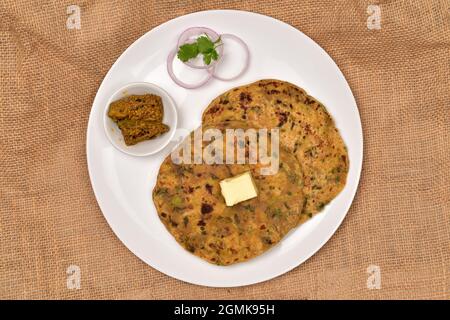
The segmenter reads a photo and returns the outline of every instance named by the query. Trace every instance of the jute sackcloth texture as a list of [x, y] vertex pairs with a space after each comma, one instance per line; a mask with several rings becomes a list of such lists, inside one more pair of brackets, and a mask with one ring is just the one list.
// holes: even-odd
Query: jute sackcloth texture
[[[42, 1], [2, 0], [0, 7], [0, 298], [34, 298], [81, 299], [132, 298], [156, 299], [167, 298], [249, 298], [314, 299], [318, 298], [399, 299], [448, 299], [450, 295], [450, 54], [449, 1], [443, 1], [219, 1], [69, 1]], [[311, 37], [328, 52], [344, 73], [356, 98], [363, 124], [365, 148], [363, 170], [358, 193], [345, 221], [328, 243], [310, 259], [287, 274], [260, 284], [232, 289], [203, 287], [187, 284], [164, 275], [141, 262], [117, 238], [107, 224], [95, 200], [88, 176], [85, 148], [87, 122], [93, 100], [101, 81], [118, 56], [141, 35], [164, 22], [181, 15], [208, 9], [239, 9], [265, 14], [289, 23]], [[76, 264], [81, 269], [81, 289], [68, 290], [66, 268]], [[81, 29], [67, 29], [68, 5], [78, 5], [81, 10]], [[381, 281], [380, 289], [368, 289], [367, 282], [371, 285], [370, 265], [379, 266]], [[381, 29], [368, 28], [367, 19], [374, 14], [381, 14]], [[369, 5], [378, 5], [380, 12], [368, 9]]]

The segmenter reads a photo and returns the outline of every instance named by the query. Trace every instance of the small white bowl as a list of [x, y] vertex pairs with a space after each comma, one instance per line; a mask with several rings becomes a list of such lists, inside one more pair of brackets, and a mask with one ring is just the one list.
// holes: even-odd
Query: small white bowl
[[[112, 144], [119, 150], [129, 155], [138, 156], [147, 156], [155, 153], [163, 149], [172, 139], [177, 127], [177, 112], [175, 103], [171, 97], [166, 91], [154, 84], [143, 82], [138, 82], [134, 83], [131, 83], [121, 88], [113, 94], [106, 105], [103, 117], [104, 123], [104, 127], [106, 135]], [[139, 95], [144, 94], [154, 94], [160, 96], [162, 100], [164, 111], [163, 121], [162, 122], [170, 127], [169, 131], [153, 139], [140, 142], [135, 145], [127, 146], [124, 141], [122, 134], [118, 126], [112, 119], [108, 117], [108, 112], [110, 104], [115, 101], [133, 94]]]

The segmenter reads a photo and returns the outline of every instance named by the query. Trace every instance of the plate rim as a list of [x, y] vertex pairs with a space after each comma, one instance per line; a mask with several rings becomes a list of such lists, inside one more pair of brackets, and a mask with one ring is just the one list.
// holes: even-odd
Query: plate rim
[[[111, 66], [103, 78], [101, 83], [98, 88], [89, 113], [86, 134], [86, 157], [90, 182], [96, 201], [103, 216], [114, 234], [129, 251], [147, 265], [156, 270], [170, 277], [186, 283], [207, 287], [216, 288], [220, 288], [243, 287], [268, 281], [276, 278], [298, 267], [321, 250], [326, 243], [332, 238], [347, 216], [348, 212], [353, 204], [354, 200], [359, 189], [359, 185], [361, 178], [362, 168], [364, 157], [364, 137], [359, 109], [354, 95], [347, 80], [339, 67], [330, 55], [320, 45], [307, 35], [300, 30], [286, 22], [264, 14], [244, 10], [226, 9], [216, 9], [212, 10], [205, 10], [188, 13], [166, 21], [149, 30], [143, 34], [126, 48], [115, 61]], [[100, 204], [99, 197], [93, 183], [92, 160], [89, 152], [90, 146], [89, 140], [91, 128], [94, 124], [92, 115], [94, 106], [99, 98], [98, 93], [103, 86], [105, 80], [111, 72], [111, 71], [123, 58], [130, 49], [144, 38], [149, 33], [153, 31], [158, 30], [175, 20], [181, 19], [187, 16], [194, 16], [208, 13], [232, 13], [252, 15], [258, 16], [259, 18], [266, 19], [274, 23], [279, 23], [292, 30], [300, 33], [307, 39], [317, 46], [323, 54], [327, 57], [337, 70], [340, 77], [342, 77], [353, 101], [356, 108], [357, 123], [360, 134], [361, 151], [358, 155], [359, 164], [356, 170], [356, 183], [351, 191], [351, 199], [345, 206], [345, 212], [332, 229], [329, 235], [327, 235], [310, 250], [310, 253], [292, 263], [287, 263], [285, 268], [281, 268], [267, 276], [259, 277], [258, 279], [244, 282], [245, 283], [228, 285], [220, 284], [208, 284], [207, 281], [194, 281], [183, 279], [152, 264], [142, 258], [130, 249], [125, 240], [120, 237], [116, 231], [116, 227], [103, 211]]]

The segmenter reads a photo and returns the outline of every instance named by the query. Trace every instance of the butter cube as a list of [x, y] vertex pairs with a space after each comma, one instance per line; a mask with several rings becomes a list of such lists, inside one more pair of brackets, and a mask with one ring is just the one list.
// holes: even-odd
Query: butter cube
[[230, 178], [225, 179], [220, 182], [221, 191], [224, 198], [227, 206], [232, 206], [240, 202], [251, 199], [257, 197], [257, 188], [250, 172], [249, 171]]

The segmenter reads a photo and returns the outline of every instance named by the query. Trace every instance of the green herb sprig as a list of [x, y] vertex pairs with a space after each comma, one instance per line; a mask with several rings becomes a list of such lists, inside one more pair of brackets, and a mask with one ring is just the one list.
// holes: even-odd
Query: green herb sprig
[[182, 62], [186, 62], [191, 59], [196, 58], [199, 54], [203, 54], [203, 61], [206, 65], [210, 65], [212, 60], [216, 61], [218, 59], [219, 55], [216, 49], [218, 46], [222, 45], [221, 39], [220, 37], [214, 42], [206, 35], [197, 38], [195, 42], [191, 43], [187, 43], [180, 46], [178, 51], [177, 56]]

